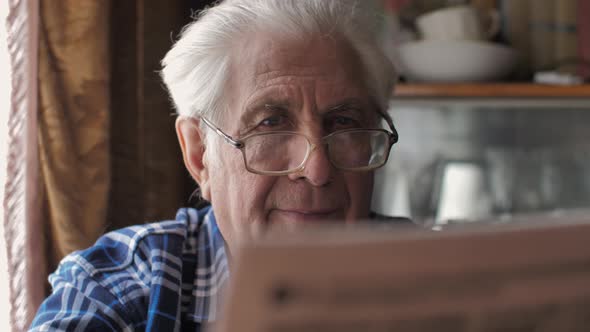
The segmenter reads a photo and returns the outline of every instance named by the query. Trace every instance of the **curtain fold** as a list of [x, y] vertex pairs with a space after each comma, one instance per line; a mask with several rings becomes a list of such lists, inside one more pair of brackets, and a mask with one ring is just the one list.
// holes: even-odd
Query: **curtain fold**
[[98, 237], [106, 231], [140, 223], [173, 218], [177, 208], [185, 204], [193, 184], [185, 170], [175, 136], [173, 111], [158, 74], [160, 60], [173, 43], [172, 38], [191, 17], [187, 0], [148, 2], [144, 0], [110, 1], [80, 0], [40, 0], [39, 73], [39, 149], [44, 200], [45, 232], [48, 238], [49, 271], [53, 271], [61, 259], [70, 252], [91, 246]]
[[110, 177], [109, 111], [110, 107], [110, 68], [109, 27], [110, 1], [68, 0], [42, 0], [40, 4], [39, 73], [39, 151], [44, 199], [44, 214], [46, 222], [46, 232], [49, 236], [49, 265], [52, 270], [62, 257], [72, 251], [90, 246], [106, 228], [106, 218]]
[[21, 331], [26, 329], [44, 295], [45, 257], [38, 253], [43, 251], [44, 236], [39, 230], [40, 220], [39, 215], [38, 164], [36, 139], [37, 91], [36, 79], [37, 71], [38, 0], [9, 0], [7, 4], [6, 23], [6, 42], [10, 72], [10, 78], [6, 79], [3, 89], [10, 85], [10, 92], [7, 129], [3, 142], [5, 138], [7, 143], [6, 157], [6, 182], [1, 184], [4, 188], [4, 194], [2, 198], [2, 214], [4, 242], [6, 246], [6, 261], [8, 272], [8, 287], [10, 308], [1, 308], [8, 311], [10, 331]]

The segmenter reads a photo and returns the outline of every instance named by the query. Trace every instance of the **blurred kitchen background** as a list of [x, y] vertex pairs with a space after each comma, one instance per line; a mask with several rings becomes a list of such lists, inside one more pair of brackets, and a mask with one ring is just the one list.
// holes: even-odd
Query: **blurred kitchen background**
[[[481, 220], [494, 221], [510, 221], [516, 216], [557, 216], [575, 213], [590, 213], [590, 91], [588, 87], [590, 51], [590, 0], [474, 0], [470, 1], [442, 0], [386, 0], [377, 3], [385, 14], [383, 26], [383, 43], [400, 71], [400, 83], [389, 110], [400, 133], [400, 142], [394, 147], [388, 164], [378, 172], [372, 208], [380, 214], [391, 216], [406, 216], [425, 226]], [[499, 28], [493, 34], [477, 40], [436, 35], [431, 37], [418, 23], [424, 18], [459, 6], [476, 8], [483, 18], [492, 11], [499, 21]]]
[[590, 207], [590, 124], [589, 100], [562, 101], [512, 100], [505, 102], [475, 99], [465, 103], [456, 103], [450, 100], [420, 105], [393, 103], [390, 110], [400, 134], [400, 141], [393, 149], [388, 164], [378, 172], [372, 208], [378, 213], [391, 216], [408, 216], [420, 223], [430, 224], [449, 220], [508, 219], [515, 214], [558, 213], [574, 212]]

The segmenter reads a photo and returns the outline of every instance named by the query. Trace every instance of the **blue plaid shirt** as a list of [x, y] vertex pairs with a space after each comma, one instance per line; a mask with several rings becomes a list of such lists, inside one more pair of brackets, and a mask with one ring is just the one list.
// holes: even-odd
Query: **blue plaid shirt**
[[31, 327], [31, 331], [52, 331], [57, 330], [84, 331], [199, 331], [203, 323], [215, 320], [223, 287], [228, 278], [228, 266], [223, 239], [218, 229], [212, 209], [208, 207], [201, 210], [186, 208], [180, 209], [175, 220], [130, 227], [109, 233], [101, 237], [92, 248], [73, 253], [62, 260], [57, 270], [48, 278], [54, 291], [41, 305]]

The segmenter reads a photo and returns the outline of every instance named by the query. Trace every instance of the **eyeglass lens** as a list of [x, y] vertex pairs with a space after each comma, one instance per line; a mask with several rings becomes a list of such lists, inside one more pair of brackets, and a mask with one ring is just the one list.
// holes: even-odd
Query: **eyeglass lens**
[[273, 133], [273, 134], [253, 136], [249, 138], [245, 141], [244, 153], [247, 165], [254, 170], [261, 171], [278, 172], [292, 170], [298, 168], [304, 161], [308, 152], [309, 144], [304, 136], [286, 133]]
[[[293, 170], [299, 168], [305, 161], [309, 153], [310, 145], [304, 136], [291, 133], [272, 133], [272, 134], [252, 136], [245, 140], [244, 153], [248, 167], [253, 170], [264, 172], [280, 172]], [[326, 140], [328, 156], [336, 167], [348, 169], [361, 169], [369, 167], [377, 167], [384, 163], [387, 153], [389, 136], [385, 132], [377, 131], [353, 131], [339, 133], [331, 136]]]

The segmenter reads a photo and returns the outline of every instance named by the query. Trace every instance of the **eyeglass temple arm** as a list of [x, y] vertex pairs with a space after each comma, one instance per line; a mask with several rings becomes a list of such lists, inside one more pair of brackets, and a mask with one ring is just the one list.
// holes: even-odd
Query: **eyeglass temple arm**
[[390, 139], [391, 144], [393, 144], [397, 142], [399, 138], [398, 133], [393, 123], [393, 121], [388, 113], [381, 110], [377, 111], [383, 116], [391, 130]]
[[237, 148], [241, 148], [243, 145], [243, 143], [234, 139], [230, 136], [225, 133], [219, 128], [212, 123], [207, 119], [204, 117], [200, 117], [201, 120], [210, 128], [223, 138], [224, 138], [226, 142]]

